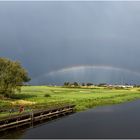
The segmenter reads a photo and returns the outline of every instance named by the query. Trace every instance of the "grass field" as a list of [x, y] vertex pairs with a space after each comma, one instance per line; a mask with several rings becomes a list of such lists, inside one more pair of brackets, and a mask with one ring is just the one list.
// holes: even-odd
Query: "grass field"
[[[1, 99], [0, 102], [0, 109], [4, 110], [5, 109], [18, 108], [19, 105], [24, 105], [26, 110], [27, 111], [31, 109], [46, 109], [52, 107], [56, 107], [61, 106], [67, 104], [74, 104], [76, 105], [76, 109], [77, 111], [81, 111], [98, 106], [116, 104], [137, 99], [140, 99], [140, 88], [136, 88], [116, 89], [112, 89], [104, 87], [83, 88], [70, 88], [58, 87], [38, 86], [24, 86], [21, 93], [16, 93], [13, 98], [15, 99]], [[8, 112], [5, 111], [0, 113], [0, 117], [2, 117], [8, 115]]]

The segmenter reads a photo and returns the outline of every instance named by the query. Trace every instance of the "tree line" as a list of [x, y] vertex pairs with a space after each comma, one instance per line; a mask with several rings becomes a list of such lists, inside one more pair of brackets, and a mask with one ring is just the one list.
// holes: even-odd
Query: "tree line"
[[92, 86], [94, 84], [92, 83], [84, 83], [72, 82], [73, 83], [69, 82], [64, 82], [64, 86], [69, 87], [74, 87], [87, 86]]
[[87, 86], [93, 86], [93, 85], [101, 87], [103, 86], [107, 86], [109, 84], [105, 83], [94, 84], [90, 82], [85, 83], [71, 82], [64, 82], [63, 86], [68, 87], [74, 87]]

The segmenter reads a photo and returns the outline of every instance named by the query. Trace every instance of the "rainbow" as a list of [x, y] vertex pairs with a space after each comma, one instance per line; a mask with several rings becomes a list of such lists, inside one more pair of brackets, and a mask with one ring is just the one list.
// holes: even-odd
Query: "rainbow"
[[108, 65], [75, 65], [77, 66], [66, 67], [56, 70], [50, 72], [45, 75], [48, 76], [52, 76], [56, 74], [62, 74], [68, 72], [74, 71], [83, 70], [83, 71], [87, 69], [99, 69], [108, 70], [112, 70], [116, 71], [125, 72], [139, 76], [140, 76], [140, 72], [135, 71], [128, 69], [117, 67], [112, 66]]

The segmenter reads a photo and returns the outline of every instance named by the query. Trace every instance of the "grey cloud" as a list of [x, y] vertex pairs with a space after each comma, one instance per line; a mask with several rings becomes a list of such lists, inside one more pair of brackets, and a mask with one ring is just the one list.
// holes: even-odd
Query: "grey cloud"
[[[28, 69], [32, 79], [39, 82], [44, 80], [37, 78], [51, 71], [74, 65], [99, 64], [111, 65], [115, 67], [120, 67], [140, 72], [139, 60], [140, 50], [139, 46], [140, 42], [139, 38], [140, 34], [140, 2], [98, 2], [94, 1], [90, 2], [41, 2], [0, 2], [0, 56], [8, 57], [15, 60], [16, 59], [20, 60], [24, 66]], [[44, 82], [51, 82], [51, 79], [45, 79]], [[139, 79], [134, 76], [135, 82]], [[59, 82], [61, 78], [54, 79]], [[131, 75], [131, 79], [133, 79], [133, 75]], [[128, 77], [128, 82], [131, 81]], [[91, 71], [89, 75], [91, 75]]]

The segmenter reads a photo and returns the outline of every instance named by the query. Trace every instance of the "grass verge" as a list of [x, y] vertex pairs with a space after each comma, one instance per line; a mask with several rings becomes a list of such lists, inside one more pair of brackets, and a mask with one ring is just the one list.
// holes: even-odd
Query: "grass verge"
[[[107, 105], [109, 105], [121, 103], [138, 99], [140, 99], [140, 90], [139, 88], [135, 88], [121, 89], [113, 89], [100, 87], [90, 88], [70, 88], [58, 87], [38, 86], [24, 86], [21, 93], [16, 93], [12, 99], [1, 99], [0, 102], [0, 118], [2, 118], [9, 115], [9, 110], [12, 108], [16, 108], [18, 113], [18, 109], [20, 105], [24, 105], [26, 111], [32, 109], [34, 110], [39, 109], [46, 109], [51, 107], [55, 107], [62, 106], [66, 104], [74, 104], [76, 105], [76, 109], [77, 111], [81, 111], [98, 106]], [[4, 110], [6, 111], [1, 111]]]

